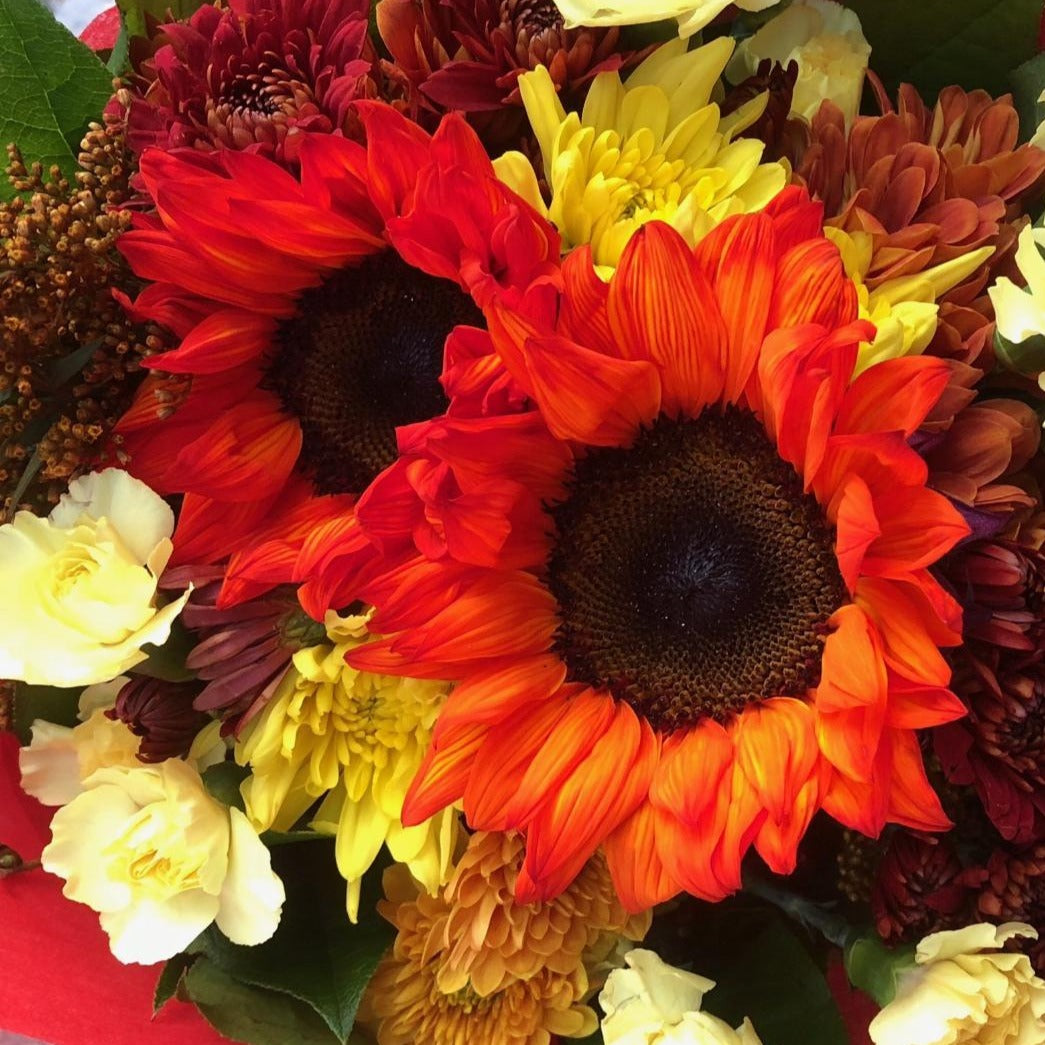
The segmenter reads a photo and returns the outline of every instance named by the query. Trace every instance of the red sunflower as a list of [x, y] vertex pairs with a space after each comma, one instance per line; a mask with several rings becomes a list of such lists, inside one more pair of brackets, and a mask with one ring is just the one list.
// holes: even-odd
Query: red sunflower
[[353, 498], [396, 458], [396, 428], [451, 411], [462, 414], [509, 408], [521, 398], [493, 352], [480, 309], [494, 292], [519, 305], [553, 291], [559, 280], [559, 241], [552, 227], [498, 181], [478, 140], [460, 117], [447, 117], [432, 138], [383, 103], [358, 104], [368, 139], [365, 147], [336, 135], [306, 135], [300, 147], [300, 178], [262, 156], [226, 150], [206, 158], [150, 150], [142, 157], [141, 175], [157, 211], [121, 238], [120, 247], [138, 275], [156, 281], [142, 292], [131, 309], [168, 326], [181, 339], [178, 347], [146, 361], [154, 372], [117, 428], [130, 470], [160, 492], [185, 494], [176, 541], [180, 563], [209, 563], [236, 553], [251, 562], [246, 594], [292, 577], [294, 547], [324, 521], [351, 530]]
[[[739, 887], [741, 860], [752, 844], [776, 873], [793, 870], [798, 843], [818, 809], [872, 836], [889, 820], [921, 830], [944, 829], [949, 823], [926, 778], [915, 731], [962, 715], [938, 647], [960, 643], [960, 610], [927, 571], [968, 529], [946, 498], [926, 488], [927, 466], [907, 442], [948, 382], [947, 364], [932, 358], [893, 359], [852, 378], [858, 343], [871, 337], [835, 249], [821, 234], [821, 209], [798, 189], [786, 191], [763, 213], [729, 219], [692, 251], [670, 227], [654, 222], [636, 234], [610, 284], [598, 280], [586, 251], [569, 255], [561, 300], [539, 320], [496, 301], [486, 308], [491, 334], [509, 372], [537, 406], [534, 413], [482, 418], [448, 418], [402, 433], [405, 455], [372, 486], [358, 508], [363, 530], [399, 525], [416, 550], [388, 575], [364, 586], [364, 597], [379, 606], [373, 629], [384, 636], [350, 658], [360, 668], [457, 680], [406, 804], [403, 822], [416, 822], [458, 800], [474, 829], [525, 829], [529, 841], [519, 899], [544, 900], [560, 892], [601, 844], [625, 904], [638, 910], [682, 891], [717, 900]], [[476, 496], [484, 484], [513, 493], [510, 535], [493, 548], [487, 538], [496, 507]]]

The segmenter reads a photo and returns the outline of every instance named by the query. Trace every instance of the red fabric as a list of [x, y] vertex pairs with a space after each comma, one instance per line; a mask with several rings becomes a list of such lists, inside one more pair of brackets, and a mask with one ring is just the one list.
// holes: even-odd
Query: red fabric
[[103, 51], [110, 50], [115, 46], [121, 27], [120, 15], [116, 5], [103, 11], [88, 24], [79, 37], [81, 41], [95, 51]]
[[[3, 972], [0, 976], [0, 1029], [23, 1034], [53, 1045], [221, 1045], [227, 1041], [210, 1028], [191, 1006], [174, 1000], [151, 1021], [153, 991], [160, 967], [123, 966], [113, 958], [94, 911], [63, 899], [60, 880], [39, 870], [0, 877], [0, 946], [3, 956]], [[25, 860], [36, 859], [49, 838], [50, 811], [20, 791], [17, 760], [18, 742], [13, 735], [0, 732], [0, 842], [16, 850]]]
[[841, 1013], [849, 1038], [849, 1045], [872, 1045], [868, 1030], [869, 1024], [879, 1010], [877, 1005], [868, 995], [850, 986], [841, 958], [832, 958], [828, 965], [827, 976], [828, 985]]

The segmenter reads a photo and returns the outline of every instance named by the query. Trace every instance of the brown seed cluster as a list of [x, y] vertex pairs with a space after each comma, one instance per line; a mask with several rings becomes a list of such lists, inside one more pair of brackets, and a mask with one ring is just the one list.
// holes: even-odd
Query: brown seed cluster
[[28, 169], [16, 147], [8, 147], [7, 176], [18, 195], [0, 207], [0, 447], [0, 522], [22, 506], [43, 512], [56, 502], [70, 480], [102, 463], [113, 449], [110, 438], [114, 424], [129, 403], [144, 355], [166, 347], [160, 330], [134, 325], [113, 295], [114, 288], [127, 288], [131, 274], [114, 247], [119, 236], [130, 225], [131, 215], [120, 207], [129, 197], [128, 178], [132, 170], [119, 126], [93, 124], [81, 145], [80, 168], [73, 184], [55, 167], [45, 173], [37, 163]]

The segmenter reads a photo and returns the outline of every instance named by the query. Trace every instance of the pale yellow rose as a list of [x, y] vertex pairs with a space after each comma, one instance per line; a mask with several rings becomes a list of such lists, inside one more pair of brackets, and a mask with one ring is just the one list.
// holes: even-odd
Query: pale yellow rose
[[1025, 289], [1019, 287], [1006, 277], [1000, 277], [988, 292], [996, 313], [998, 332], [1009, 341], [1017, 344], [1035, 336], [1045, 334], [1045, 257], [1041, 254], [1045, 244], [1045, 230], [1027, 224], [1020, 233], [1015, 257], [1016, 263], [1027, 285]]
[[213, 922], [234, 943], [253, 946], [271, 938], [278, 925], [285, 896], [282, 881], [272, 872], [270, 854], [242, 812], [224, 805], [208, 794], [197, 770], [187, 762], [172, 758], [161, 764], [99, 770], [85, 781], [85, 790], [54, 815], [51, 841], [41, 854], [44, 869], [65, 879], [64, 895], [97, 911], [114, 955], [124, 963], [153, 964], [176, 955]]
[[983, 923], [956, 930], [929, 935], [917, 946], [916, 965], [900, 974], [896, 995], [871, 1022], [870, 1035], [875, 1045], [1042, 1045], [1045, 1039], [1045, 982], [1035, 975], [1027, 955], [999, 950], [1009, 940], [1017, 936], [1038, 937], [1032, 926], [1012, 922], [999, 927]]
[[785, 66], [791, 61], [797, 62], [799, 70], [792, 101], [792, 113], [811, 120], [825, 98], [833, 101], [844, 113], [847, 124], [851, 124], [858, 112], [871, 48], [863, 33], [858, 15], [834, 0], [797, 0], [792, 5], [773, 18], [752, 36], [739, 45], [727, 69], [727, 77], [735, 84], [755, 73], [761, 59], [771, 59]]
[[114, 706], [117, 694], [128, 679], [122, 675], [111, 682], [89, 687], [82, 692], [79, 702], [80, 725], [70, 728], [39, 719], [33, 722], [31, 744], [19, 751], [22, 789], [45, 805], [65, 806], [84, 790], [83, 782], [98, 769], [113, 766], [134, 766], [139, 764], [137, 757], [140, 741], [122, 721], [109, 719], [105, 712]]
[[708, 24], [732, 3], [743, 10], [760, 11], [775, 5], [780, 0], [676, 0], [584, 0], [554, 0], [568, 28], [579, 26], [601, 26], [643, 24], [674, 18], [678, 19], [680, 36], [688, 37]]
[[714, 981], [666, 964], [653, 951], [633, 948], [625, 957], [628, 968], [612, 971], [598, 999], [605, 1014], [602, 1024], [602, 1033], [605, 1045], [762, 1045], [748, 1019], [736, 1030], [720, 1019], [700, 1010], [704, 994], [715, 987]]
[[0, 571], [4, 575], [6, 597], [0, 603], [0, 677], [36, 684], [71, 687], [104, 682], [146, 660], [143, 644], [162, 645], [169, 636], [171, 624], [187, 601], [188, 593], [161, 607], [157, 598], [157, 582], [171, 555], [174, 518], [170, 508], [152, 489], [119, 469], [108, 469], [76, 479], [47, 519], [23, 510], [0, 529]]

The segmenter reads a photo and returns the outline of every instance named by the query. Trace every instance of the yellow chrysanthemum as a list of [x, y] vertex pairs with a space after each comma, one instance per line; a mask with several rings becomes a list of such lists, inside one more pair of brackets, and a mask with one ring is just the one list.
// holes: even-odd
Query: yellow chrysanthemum
[[368, 615], [340, 617], [330, 612], [325, 622], [329, 642], [298, 651], [269, 704], [244, 732], [236, 748], [236, 760], [252, 770], [242, 789], [247, 815], [258, 830], [289, 830], [320, 797], [324, 799], [311, 823], [314, 829], [336, 835], [336, 855], [339, 871], [348, 883], [347, 905], [350, 918], [357, 918], [361, 880], [383, 845], [432, 893], [448, 878], [456, 835], [456, 813], [448, 809], [416, 827], [403, 827], [401, 813], [406, 791], [422, 760], [437, 715], [447, 693], [446, 683], [377, 675], [353, 669], [345, 663], [346, 652], [372, 639], [366, 628]]
[[973, 273], [994, 252], [992, 247], [983, 247], [943, 263], [910, 275], [885, 280], [870, 288], [865, 281], [872, 264], [874, 250], [872, 234], [860, 231], [848, 232], [828, 226], [824, 234], [838, 246], [847, 273], [857, 287], [861, 317], [874, 323], [878, 331], [874, 341], [861, 343], [855, 374], [877, 363], [900, 356], [921, 354], [932, 340], [938, 326], [938, 299]]
[[499, 177], [549, 217], [563, 237], [564, 250], [590, 243], [596, 264], [605, 271], [615, 267], [626, 244], [637, 229], [653, 219], [671, 223], [692, 245], [729, 215], [762, 209], [786, 184], [789, 171], [780, 163], [760, 164], [764, 146], [759, 140], [734, 138], [759, 117], [767, 102], [764, 94], [723, 119], [712, 98], [735, 44], [724, 37], [688, 53], [683, 39], [664, 44], [637, 67], [624, 84], [616, 72], [599, 74], [594, 80], [581, 114], [564, 112], [547, 69], [539, 66], [519, 79], [522, 99], [543, 155], [545, 176], [552, 195], [550, 205], [544, 205], [533, 169], [522, 153], [508, 153], [495, 162]]

